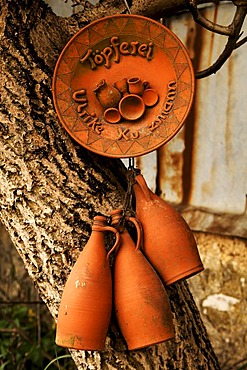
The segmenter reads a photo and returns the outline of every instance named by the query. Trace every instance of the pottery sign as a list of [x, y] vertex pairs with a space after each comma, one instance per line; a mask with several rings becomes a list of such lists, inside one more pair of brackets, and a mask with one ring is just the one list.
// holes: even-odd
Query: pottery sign
[[190, 59], [185, 48], [178, 38], [169, 30], [158, 22], [141, 16], [131, 15], [116, 15], [97, 20], [79, 31], [67, 44], [59, 57], [55, 70], [53, 80], [53, 95], [55, 107], [59, 118], [65, 129], [76, 141], [89, 150], [104, 156], [123, 158], [139, 156], [150, 152], [158, 148], [170, 140], [181, 128], [190, 110], [194, 92], [194, 74]]

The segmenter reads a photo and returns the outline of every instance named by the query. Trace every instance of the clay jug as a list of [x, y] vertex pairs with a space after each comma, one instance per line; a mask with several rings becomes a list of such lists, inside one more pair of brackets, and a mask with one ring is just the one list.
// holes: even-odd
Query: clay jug
[[[64, 347], [87, 350], [103, 350], [110, 321], [112, 306], [112, 278], [108, 259], [109, 255], [116, 247], [119, 242], [119, 234], [114, 228], [106, 226], [106, 218], [103, 216], [95, 216], [91, 236], [71, 271], [63, 292], [60, 306], [58, 316], [56, 338], [56, 344]], [[104, 243], [104, 231], [113, 231], [116, 235], [116, 242], [107, 256]]]
[[107, 109], [108, 108], [112, 108], [112, 107], [116, 108], [122, 96], [120, 91], [115, 87], [114, 86], [109, 84], [103, 79], [98, 83], [98, 84], [94, 90], [93, 90], [97, 98], [101, 104], [103, 108]]
[[132, 77], [127, 80], [129, 93], [132, 94], [136, 94], [141, 96], [142, 95], [144, 90], [149, 86], [149, 82], [147, 81], [143, 81], [138, 77]]
[[[150, 264], [139, 249], [140, 235], [140, 231], [138, 226], [133, 218], [128, 218], [136, 225], [138, 232], [138, 239], [136, 247], [126, 228], [121, 231], [121, 240], [116, 254], [114, 268], [114, 279], [113, 283], [114, 291], [114, 302], [116, 315], [120, 329], [126, 341], [129, 350], [141, 348], [157, 343], [162, 342], [174, 337], [174, 331], [170, 306], [166, 291], [160, 279]], [[111, 213], [112, 217], [112, 225], [117, 226], [122, 211], [116, 210]]]
[[203, 270], [203, 267], [194, 237], [188, 225], [179, 213], [170, 205], [152, 192], [148, 187], [143, 176], [139, 173], [135, 178], [135, 184], [133, 185], [136, 201], [136, 216], [142, 224], [143, 228], [143, 250], [145, 255], [158, 273], [166, 285], [168, 285], [189, 277]]

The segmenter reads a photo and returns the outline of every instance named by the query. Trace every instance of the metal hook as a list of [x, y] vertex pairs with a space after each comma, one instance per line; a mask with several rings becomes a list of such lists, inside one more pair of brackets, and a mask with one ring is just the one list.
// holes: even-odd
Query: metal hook
[[135, 161], [134, 163], [134, 158], [132, 157], [130, 158], [129, 159], [129, 165], [128, 170], [133, 169], [134, 169]]

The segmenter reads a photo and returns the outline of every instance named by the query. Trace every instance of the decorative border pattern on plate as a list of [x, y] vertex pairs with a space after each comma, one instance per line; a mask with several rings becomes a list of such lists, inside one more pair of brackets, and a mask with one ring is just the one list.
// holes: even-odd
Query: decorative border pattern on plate
[[[89, 150], [104, 156], [122, 158], [140, 156], [158, 148], [172, 139], [182, 126], [190, 110], [194, 93], [194, 73], [191, 61], [185, 48], [181, 42], [169, 29], [155, 21], [141, 16], [131, 15], [115, 15], [95, 21], [78, 32], [65, 47], [59, 58], [54, 72], [52, 89], [55, 108], [59, 118], [65, 129], [76, 141]], [[96, 92], [103, 80], [108, 87], [108, 96], [116, 82], [135, 78], [145, 82], [158, 96], [158, 101], [154, 107], [145, 106], [145, 111], [142, 115], [133, 121], [121, 117], [114, 123], [107, 121], [104, 111]], [[118, 106], [114, 111], [118, 112]]]

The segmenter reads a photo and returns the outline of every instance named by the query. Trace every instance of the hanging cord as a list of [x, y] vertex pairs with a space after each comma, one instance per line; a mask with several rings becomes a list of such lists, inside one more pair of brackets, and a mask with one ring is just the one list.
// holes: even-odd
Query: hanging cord
[[135, 182], [135, 178], [138, 173], [140, 173], [140, 170], [134, 167], [134, 158], [129, 158], [129, 165], [127, 173], [127, 190], [125, 196], [124, 204], [123, 209], [123, 218], [135, 215], [135, 211], [133, 209], [133, 192], [132, 188]]
[[[118, 229], [120, 233], [126, 227], [126, 223], [128, 223], [132, 224], [132, 229], [129, 231], [132, 235], [133, 231], [133, 223], [135, 226], [134, 236], [137, 237], [137, 243], [140, 248], [142, 248], [143, 242], [143, 233], [142, 226], [140, 222], [136, 217], [136, 213], [133, 208], [133, 186], [136, 182], [135, 178], [141, 171], [137, 168], [134, 167], [134, 158], [129, 158], [129, 166], [127, 174], [127, 191], [126, 191], [124, 203], [122, 216], [119, 220], [118, 225]], [[139, 233], [139, 240], [138, 237], [138, 230], [140, 230]], [[136, 234], [137, 231], [137, 236]]]
[[134, 161], [134, 157], [130, 157], [129, 159], [129, 163], [128, 170], [133, 169], [134, 169], [135, 162]]
[[122, 214], [119, 220], [117, 225], [117, 229], [118, 229], [120, 233], [125, 227], [126, 222], [126, 218], [135, 216], [135, 212], [133, 208], [133, 192], [132, 187], [135, 182], [135, 177], [138, 170], [139, 169], [135, 169], [134, 164], [134, 158], [129, 158], [129, 166], [128, 168], [126, 178], [127, 176], [127, 189], [125, 193], [125, 196], [123, 205], [122, 210]]
[[[130, 157], [129, 160], [129, 165], [127, 175], [127, 190], [125, 194], [125, 196], [122, 215], [118, 222], [118, 229], [121, 229], [120, 230], [124, 228], [126, 223], [126, 217], [134, 216], [135, 214], [132, 203], [133, 199], [133, 194], [132, 187], [135, 181], [134, 178], [135, 178], [134, 171], [135, 173], [134, 162], [134, 157]], [[123, 0], [124, 3], [129, 14], [131, 14], [131, 11], [128, 3], [127, 0]]]
[[[120, 218], [120, 224], [124, 222], [126, 216], [131, 216], [135, 215], [133, 208], [132, 202], [133, 198], [133, 194], [132, 187], [134, 183], [134, 175], [135, 169], [134, 165], [135, 165], [134, 157], [130, 157], [129, 160], [129, 164], [127, 176], [128, 186], [127, 184], [127, 189], [124, 202], [122, 221]], [[124, 3], [129, 14], [131, 14], [131, 11], [127, 0], [123, 0]]]
[[129, 6], [127, 0], [123, 0], [124, 3], [129, 14], [131, 14], [131, 11]]

